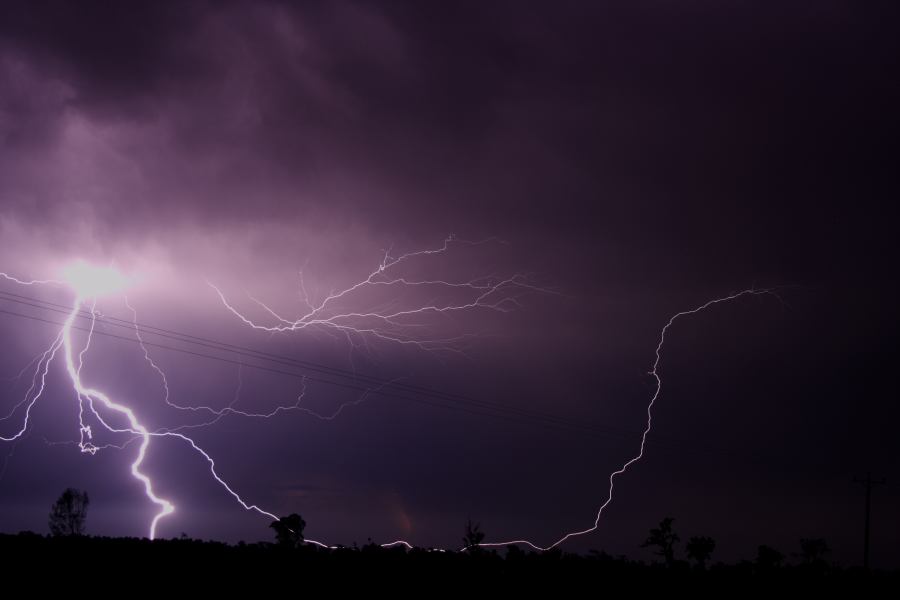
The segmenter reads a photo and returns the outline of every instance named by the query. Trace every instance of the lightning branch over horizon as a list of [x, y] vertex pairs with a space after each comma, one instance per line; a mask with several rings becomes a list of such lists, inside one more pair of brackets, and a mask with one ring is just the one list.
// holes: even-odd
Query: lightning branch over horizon
[[648, 374], [655, 380], [655, 389], [647, 405], [646, 412], [646, 424], [641, 436], [638, 452], [609, 475], [607, 497], [598, 510], [592, 526], [587, 528], [566, 533], [550, 545], [543, 547], [524, 539], [520, 539], [503, 542], [491, 542], [478, 544], [483, 547], [493, 547], [513, 545], [527, 545], [538, 551], [545, 551], [550, 550], [570, 539], [595, 532], [599, 527], [603, 512], [612, 501], [615, 483], [615, 479], [626, 472], [630, 466], [641, 460], [644, 455], [647, 438], [652, 428], [652, 410], [654, 405], [659, 397], [662, 387], [662, 381], [658, 372], [662, 351], [669, 328], [680, 318], [697, 314], [715, 305], [735, 300], [745, 296], [769, 294], [774, 296], [774, 291], [767, 289], [758, 290], [752, 288], [711, 300], [693, 309], [678, 312], [671, 317], [661, 330], [659, 340], [655, 350], [655, 359]]

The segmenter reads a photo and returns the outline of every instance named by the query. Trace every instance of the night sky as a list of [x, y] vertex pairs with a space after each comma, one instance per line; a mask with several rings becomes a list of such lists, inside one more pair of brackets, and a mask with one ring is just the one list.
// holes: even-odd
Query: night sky
[[[648, 529], [670, 514], [681, 537], [712, 535], [719, 560], [751, 559], [763, 542], [791, 554], [804, 536], [826, 538], [835, 561], [861, 561], [864, 494], [851, 480], [868, 472], [889, 482], [873, 491], [873, 565], [900, 565], [900, 448], [894, 343], [897, 338], [896, 225], [900, 83], [896, 7], [890, 2], [680, 2], [0, 2], [0, 271], [22, 278], [51, 279], [76, 258], [135, 275], [128, 297], [140, 323], [269, 353], [282, 363], [147, 334], [151, 356], [168, 377], [172, 403], [264, 411], [297, 401], [325, 414], [350, 401], [334, 421], [291, 410], [271, 420], [228, 415], [208, 427], [185, 430], [215, 458], [218, 471], [243, 498], [277, 514], [301, 513], [309, 536], [332, 544], [406, 539], [417, 545], [456, 548], [467, 518], [480, 522], [489, 540], [527, 538], [543, 545], [590, 525], [607, 492], [607, 477], [636, 451], [654, 381], [649, 375], [661, 329], [673, 314], [743, 289], [777, 288], [777, 295], [748, 296], [676, 322], [668, 334], [658, 371], [663, 381], [644, 458], [621, 477], [598, 530], [563, 547], [651, 558], [640, 546]], [[128, 471], [137, 445], [85, 455], [78, 450], [77, 401], [61, 363], [55, 362], [24, 437], [0, 446], [0, 532], [45, 531], [49, 506], [67, 485], [91, 494], [87, 531], [99, 535], [144, 536], [155, 509]], [[261, 323], [274, 321], [250, 296], [295, 319], [302, 312], [299, 275], [314, 300], [365, 279], [385, 256], [441, 247], [450, 234], [465, 241], [401, 265], [410, 281], [518, 277], [512, 303], [423, 316], [413, 325], [418, 336], [454, 340], [438, 350], [313, 328], [283, 334], [252, 330], [227, 310], [208, 282]], [[270, 520], [241, 508], [210, 476], [206, 462], [178, 439], [154, 438], [144, 469], [178, 510], [160, 523], [159, 534], [230, 541], [271, 539]], [[100, 298], [98, 334], [85, 358], [83, 379], [132, 407], [150, 429], [200, 423], [204, 416], [166, 406], [163, 386], [129, 331], [103, 320], [132, 318], [120, 294]], [[52, 344], [74, 295], [67, 288], [0, 283], [0, 417], [23, 399], [35, 367], [19, 372]], [[459, 301], [454, 291], [363, 288], [345, 310], [363, 311]], [[17, 432], [24, 416], [20, 408], [0, 424], [0, 436]], [[123, 443], [128, 437], [97, 433], [106, 442]]]

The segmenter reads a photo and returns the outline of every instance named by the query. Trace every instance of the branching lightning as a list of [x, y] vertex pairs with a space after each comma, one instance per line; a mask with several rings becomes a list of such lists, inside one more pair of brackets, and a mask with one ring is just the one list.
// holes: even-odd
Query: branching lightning
[[[522, 273], [504, 277], [482, 277], [460, 282], [437, 279], [411, 279], [395, 273], [400, 267], [414, 260], [448, 253], [452, 244], [475, 245], [485, 243], [459, 240], [451, 236], [445, 239], [440, 247], [406, 253], [395, 257], [387, 250], [378, 266], [363, 279], [339, 291], [333, 291], [317, 303], [312, 302], [304, 283], [302, 271], [299, 280], [300, 291], [299, 295], [305, 310], [299, 317], [291, 319], [281, 315], [264, 302], [252, 296], [248, 298], [257, 305], [274, 321], [270, 324], [260, 323], [237, 308], [214, 283], [208, 282], [226, 308], [244, 324], [254, 329], [274, 333], [315, 329], [343, 334], [351, 345], [363, 344], [369, 338], [405, 345], [412, 345], [424, 350], [459, 351], [455, 344], [465, 338], [465, 334], [443, 338], [428, 338], [421, 335], [422, 326], [412, 318], [478, 309], [505, 312], [519, 306], [519, 298], [523, 293], [551, 291], [532, 285]], [[342, 310], [338, 305], [341, 300], [351, 300], [354, 295], [364, 290], [379, 287], [395, 288], [407, 290], [419, 288], [460, 294], [466, 296], [463, 300], [446, 298], [444, 302], [425, 301], [387, 310], [370, 309]]]
[[[21, 285], [65, 285], [75, 293], [71, 310], [52, 343], [25, 368], [35, 367], [28, 391], [0, 421], [5, 422], [24, 409], [21, 425], [14, 433], [0, 437], [5, 442], [19, 441], [29, 428], [32, 409], [44, 393], [51, 364], [60, 353], [78, 405], [79, 440], [75, 443], [83, 453], [92, 454], [107, 448], [124, 449], [137, 442], [139, 447], [130, 468], [132, 477], [140, 483], [148, 500], [158, 508], [149, 524], [148, 538], [155, 539], [160, 521], [175, 511], [174, 503], [158, 495], [153, 480], [141, 469], [153, 438], [174, 438], [188, 445], [206, 461], [212, 478], [245, 509], [277, 521], [276, 515], [244, 500], [217, 472], [215, 459], [182, 431], [209, 426], [228, 415], [269, 419], [292, 410], [326, 421], [338, 417], [345, 408], [364, 402], [371, 393], [398, 380], [387, 382], [339, 405], [331, 414], [322, 414], [302, 405], [306, 392], [305, 378], [296, 401], [262, 413], [237, 409], [243, 382], [240, 368], [234, 399], [224, 408], [182, 405], [172, 401], [169, 382], [163, 369], [153, 360], [142, 335], [135, 310], [125, 296], [124, 301], [133, 318], [134, 334], [146, 362], [160, 379], [166, 405], [179, 411], [206, 414], [207, 421], [149, 430], [130, 407], [82, 381], [82, 371], [91, 344], [98, 315], [96, 308], [99, 297], [123, 292], [130, 282], [113, 268], [101, 268], [77, 261], [64, 270], [63, 280], [25, 280], [0, 272], [0, 278]], [[214, 283], [207, 282], [225, 308], [249, 328], [272, 333], [286, 333], [315, 329], [344, 336], [353, 348], [376, 341], [410, 346], [429, 351], [458, 351], [457, 345], [466, 335], [429, 337], [425, 325], [416, 319], [461, 311], [484, 310], [505, 312], [519, 306], [519, 297], [530, 292], [551, 292], [530, 283], [527, 278], [519, 274], [508, 277], [482, 277], [464, 281], [411, 278], [397, 272], [405, 263], [447, 253], [453, 243], [478, 244], [448, 237], [440, 247], [393, 256], [387, 250], [376, 268], [361, 280], [315, 302], [306, 289], [301, 270], [299, 282], [299, 295], [303, 311], [297, 318], [287, 318], [261, 300], [248, 296], [267, 316], [268, 323], [260, 322], [238, 309]], [[646, 420], [637, 452], [608, 476], [608, 492], [590, 527], [566, 533], [550, 545], [542, 546], [526, 539], [482, 543], [486, 548], [519, 544], [541, 551], [552, 549], [573, 538], [590, 534], [599, 528], [602, 515], [612, 501], [616, 479], [643, 458], [652, 423], [652, 410], [662, 390], [662, 380], [658, 371], [667, 334], [678, 319], [698, 314], [716, 305], [749, 296], [773, 293], [769, 290], [749, 289], [711, 300], [695, 308], [674, 314], [661, 330], [650, 374], [656, 384], [646, 408]], [[406, 299], [384, 307], [345, 309], [364, 289], [428, 290], [427, 300]], [[94, 444], [94, 432], [85, 418], [89, 415], [111, 433], [129, 436], [123, 443]], [[91, 321], [83, 347], [76, 348], [72, 333], [76, 319], [87, 308]], [[381, 545], [413, 547], [403, 539]], [[114, 415], [128, 424], [116, 426], [110, 420]], [[335, 548], [317, 540], [305, 540], [317, 546]]]
[[30, 280], [17, 278], [6, 273], [0, 272], [0, 278], [24, 286], [47, 285], [49, 284], [66, 286], [66, 282], [59, 280], [50, 279], [40, 280]]

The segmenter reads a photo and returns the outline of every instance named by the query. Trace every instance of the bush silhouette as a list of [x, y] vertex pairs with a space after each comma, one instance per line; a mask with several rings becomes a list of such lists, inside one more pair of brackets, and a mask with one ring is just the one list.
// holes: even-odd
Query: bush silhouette
[[825, 540], [820, 538], [804, 538], [800, 540], [801, 551], [800, 556], [804, 564], [810, 565], [824, 563], [825, 557], [830, 552], [830, 548]]
[[781, 567], [784, 560], [784, 555], [776, 549], [766, 545], [760, 545], [758, 548], [756, 562], [757, 567], [762, 571], [769, 571]]
[[689, 558], [695, 561], [697, 565], [700, 569], [704, 569], [714, 550], [716, 545], [715, 540], [709, 537], [703, 536], [690, 537], [686, 545], [686, 551]]

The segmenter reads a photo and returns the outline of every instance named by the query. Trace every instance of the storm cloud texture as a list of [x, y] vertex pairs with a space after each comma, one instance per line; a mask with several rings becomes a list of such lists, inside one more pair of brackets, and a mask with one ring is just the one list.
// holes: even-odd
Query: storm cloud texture
[[[481, 522], [490, 539], [521, 537], [547, 542], [590, 523], [605, 495], [607, 475], [634, 452], [653, 381], [647, 376], [661, 328], [672, 314], [743, 288], [780, 286], [778, 296], [740, 300], [673, 327], [661, 364], [663, 387], [645, 460], [621, 478], [599, 531], [566, 547], [643, 556], [639, 544], [662, 516], [673, 515], [681, 535], [712, 535], [719, 559], [752, 558], [759, 543], [794, 552], [800, 537], [826, 537], [841, 562], [860, 560], [863, 492], [850, 479], [869, 470], [899, 484], [895, 372], [897, 140], [900, 101], [896, 9], [890, 3], [812, 2], [109, 2], [2, 2], [0, 14], [0, 270], [25, 277], [54, 277], [59, 266], [79, 257], [144, 275], [129, 297], [145, 323], [506, 406], [557, 415], [590, 431], [375, 394], [327, 423], [293, 414], [272, 422], [228, 418], [196, 434], [243, 496], [278, 513], [301, 512], [311, 536], [337, 543], [405, 538], [424, 546], [456, 546], [467, 516]], [[385, 344], [353, 350], [343, 340], [303, 333], [275, 336], [246, 329], [224, 308], [206, 282], [213, 281], [238, 298], [250, 293], [289, 313], [297, 298], [298, 270], [318, 297], [367, 277], [389, 248], [396, 253], [440, 246], [451, 233], [468, 240], [496, 239], [413, 267], [420, 276], [468, 277], [522, 273], [551, 293], [528, 293], [514, 312], [462, 314], [439, 326], [469, 334], [464, 355], [432, 355]], [[90, 490], [93, 502], [87, 530], [99, 534], [144, 536], [152, 508], [127, 473], [131, 450], [81, 455], [71, 441], [75, 408], [62, 373], [56, 373], [27, 439], [0, 447], [0, 530], [43, 529], [51, 500], [68, 484]], [[161, 533], [228, 540], [269, 538], [268, 522], [234, 504], [185, 448], [164, 440], [153, 445], [147, 468], [180, 509], [161, 525]], [[272, 407], [301, 393], [303, 368], [289, 376], [159, 349], [154, 351], [180, 404], [226, 406], [237, 394], [246, 407]], [[157, 428], [184, 418], [163, 406], [159, 382], [132, 342], [99, 338], [84, 370], [93, 383], [126, 398]], [[0, 312], [3, 411], [19, 402], [30, 379], [11, 379], [56, 336], [52, 325]], [[900, 498], [896, 484], [876, 490], [873, 563], [897, 566]], [[355, 391], [307, 381], [306, 398], [323, 410], [353, 398]], [[69, 304], [66, 293], [1, 283], [3, 291]], [[46, 317], [42, 311], [0, 299], [2, 310]], [[129, 319], [120, 303], [108, 312]]]

